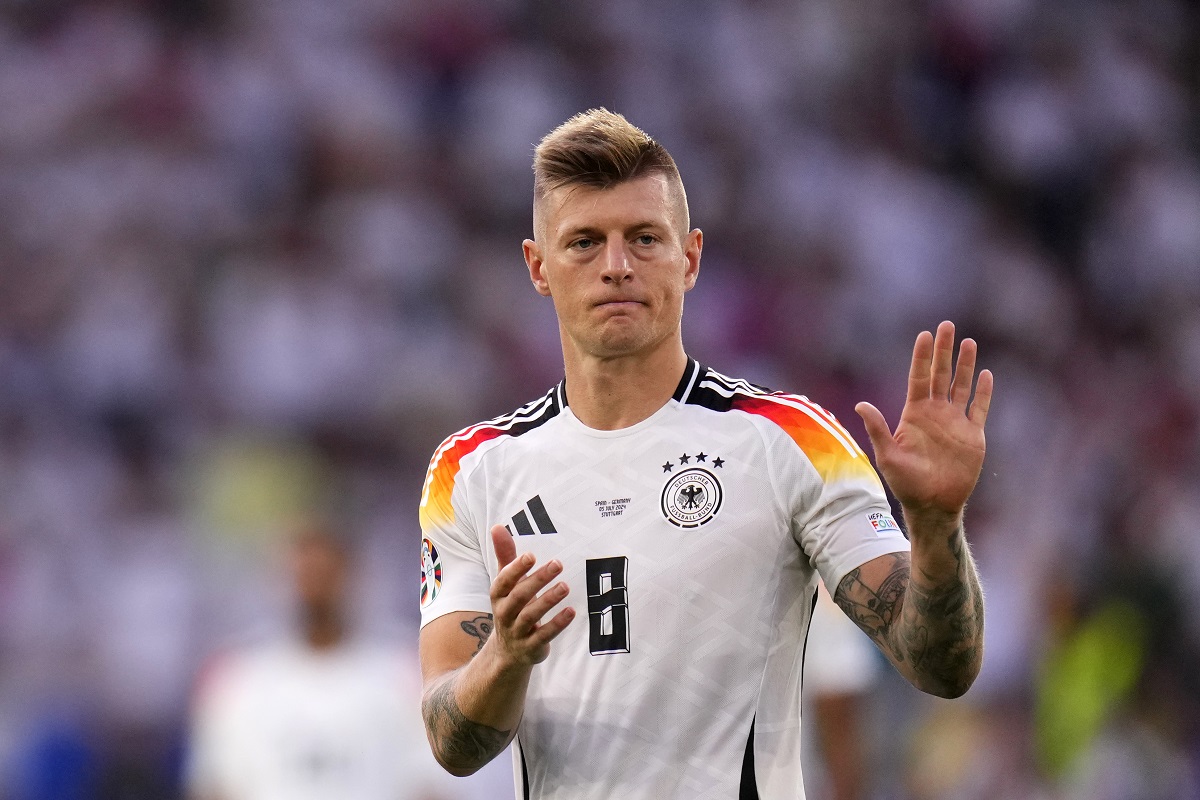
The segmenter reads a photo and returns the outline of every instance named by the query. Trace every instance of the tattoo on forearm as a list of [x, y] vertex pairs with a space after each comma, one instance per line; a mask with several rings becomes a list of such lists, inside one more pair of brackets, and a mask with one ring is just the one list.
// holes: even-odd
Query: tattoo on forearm
[[456, 700], [453, 689], [455, 681], [451, 678], [444, 681], [427, 695], [423, 703], [423, 713], [433, 741], [442, 762], [451, 767], [466, 769], [477, 769], [500, 753], [512, 738], [512, 731], [503, 731], [469, 720], [462, 712]]
[[956, 696], [966, 690], [974, 676], [981, 656], [983, 600], [975, 571], [961, 529], [950, 536], [946, 544], [958, 567], [955, 579], [938, 583], [931, 574], [911, 575], [911, 561], [908, 553], [893, 554], [890, 572], [875, 590], [863, 582], [860, 568], [854, 570], [843, 579], [834, 596], [838, 604], [898, 665], [905, 664], [920, 688], [945, 696]]
[[477, 653], [481, 650], [494, 629], [493, 617], [489, 613], [461, 623], [462, 630], [468, 634], [478, 639], [478, 644], [475, 652]]

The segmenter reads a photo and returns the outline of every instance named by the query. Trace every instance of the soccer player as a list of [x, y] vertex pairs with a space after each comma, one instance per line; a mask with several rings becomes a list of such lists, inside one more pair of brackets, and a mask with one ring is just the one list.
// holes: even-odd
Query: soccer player
[[948, 321], [916, 337], [905, 407], [894, 434], [876, 407], [858, 405], [882, 473], [903, 509], [909, 538], [902, 534], [866, 455], [833, 416], [802, 396], [769, 391], [702, 366], [684, 352], [681, 335], [682, 298], [697, 280], [704, 236], [690, 225], [684, 188], [672, 157], [658, 143], [620, 116], [600, 109], [576, 116], [548, 135], [535, 150], [534, 238], [522, 244], [534, 290], [552, 299], [559, 322], [566, 380], [515, 412], [453, 434], [434, 452], [421, 500], [423, 715], [434, 754], [452, 774], [471, 774], [513, 741], [518, 798], [800, 798], [800, 683], [806, 635], [818, 578], [910, 683], [944, 698], [964, 694], [979, 670], [982, 651], [982, 595], [963, 529], [963, 508], [981, 472], [992, 375], [983, 370], [973, 391], [976, 344], [967, 338], [953, 364], [954, 328]]
[[298, 637], [226, 655], [211, 666], [198, 688], [185, 779], [187, 796], [193, 800], [440, 800], [454, 796], [452, 781], [431, 758], [417, 719], [418, 685], [409, 652], [360, 640], [353, 633], [348, 605], [352, 568], [347, 543], [331, 529], [310, 524], [297, 534], [289, 550], [289, 565], [295, 593]]

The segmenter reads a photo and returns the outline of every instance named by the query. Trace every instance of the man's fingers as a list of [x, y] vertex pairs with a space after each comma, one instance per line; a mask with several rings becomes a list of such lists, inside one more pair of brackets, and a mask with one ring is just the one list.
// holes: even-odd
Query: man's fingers
[[575, 617], [575, 608], [568, 607], [561, 611], [548, 621], [539, 626], [529, 637], [530, 644], [534, 646], [541, 646], [547, 644], [560, 634]]
[[990, 370], [985, 369], [980, 374], [975, 390], [975, 394], [967, 418], [981, 426], [985, 425], [990, 408], [994, 386], [993, 375]]
[[908, 384], [908, 400], [920, 400], [927, 399], [930, 393], [931, 367], [934, 349], [934, 336], [927, 331], [923, 331], [917, 336], [914, 346]]
[[[501, 568], [491, 586], [490, 592], [493, 608], [513, 591], [532, 567], [535, 561], [534, 556], [528, 552], [509, 559], [508, 563]], [[493, 541], [495, 542], [497, 538], [494, 534]], [[498, 559], [502, 557], [498, 552]], [[510, 541], [508, 546], [513, 547]]]
[[930, 387], [930, 395], [935, 398], [946, 399], [949, 393], [953, 371], [953, 357], [955, 328], [951, 321], [943, 321], [938, 327], [934, 340]]
[[[567, 596], [569, 590], [565, 583], [558, 583], [543, 591], [563, 570], [563, 564], [555, 558], [530, 574], [536, 560], [531, 553], [517, 554], [514, 538], [503, 525], [495, 525], [489, 530], [500, 570], [491, 586], [491, 600], [498, 639], [506, 641], [505, 647], [527, 654], [533, 653], [556, 637], [574, 619], [575, 611], [571, 608], [565, 608], [548, 621], [540, 624], [540, 620]], [[532, 656], [535, 661], [542, 659]]]
[[511, 612], [513, 617], [532, 601], [534, 597], [562, 572], [562, 564], [557, 560], [552, 560], [522, 579], [508, 592], [507, 597], [509, 605], [516, 609]]
[[500, 570], [502, 570], [516, 558], [516, 548], [511, 533], [502, 525], [494, 525], [490, 530], [493, 544]]
[[894, 443], [890, 429], [883, 415], [876, 407], [866, 402], [860, 402], [855, 406], [855, 410], [862, 419], [878, 461], [881, 455], [887, 452]]
[[971, 393], [977, 354], [977, 346], [974, 340], [968, 338], [961, 341], [958, 359], [950, 392], [951, 401], [965, 411]]
[[545, 615], [568, 595], [569, 589], [565, 583], [557, 583], [533, 599], [520, 611], [514, 623], [514, 629], [519, 633], [535, 629]]

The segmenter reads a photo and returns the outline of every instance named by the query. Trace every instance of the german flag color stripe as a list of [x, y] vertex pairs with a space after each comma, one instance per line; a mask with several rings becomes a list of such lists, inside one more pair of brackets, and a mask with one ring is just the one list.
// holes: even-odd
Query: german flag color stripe
[[878, 478], [868, 459], [852, 438], [828, 412], [812, 403], [791, 395], [736, 395], [732, 401], [732, 409], [764, 417], [780, 427], [802, 450], [825, 482], [848, 477], [868, 477], [878, 483]]
[[455, 516], [451, 498], [462, 460], [487, 442], [502, 436], [518, 436], [535, 428], [557, 415], [561, 408], [557, 398], [558, 386], [546, 395], [524, 406], [513, 413], [467, 428], [445, 440], [435, 453], [429, 467], [420, 505], [420, 523], [423, 530], [454, 522]]
[[486, 442], [503, 435], [505, 431], [495, 427], [480, 427], [464, 438], [453, 437], [448, 443], [450, 447], [440, 448], [431, 462], [419, 512], [421, 526], [424, 531], [431, 526], [442, 525], [453, 522], [455, 516], [451, 500], [456, 478], [460, 470], [462, 459]]

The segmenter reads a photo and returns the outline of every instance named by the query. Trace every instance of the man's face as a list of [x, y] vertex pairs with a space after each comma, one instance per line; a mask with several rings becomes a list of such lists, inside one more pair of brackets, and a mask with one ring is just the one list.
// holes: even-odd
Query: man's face
[[337, 545], [318, 536], [302, 539], [294, 544], [290, 557], [290, 565], [299, 604], [308, 612], [315, 611], [319, 612], [334, 611], [340, 608], [345, 598], [347, 578], [347, 563], [346, 556]]
[[703, 236], [698, 229], [685, 233], [683, 202], [665, 175], [651, 174], [604, 189], [578, 185], [561, 187], [547, 194], [539, 203], [537, 241], [525, 240], [524, 253], [536, 291], [554, 300], [565, 351], [573, 347], [577, 355], [610, 358], [647, 353], [679, 334], [684, 293], [691, 289], [697, 279]]

